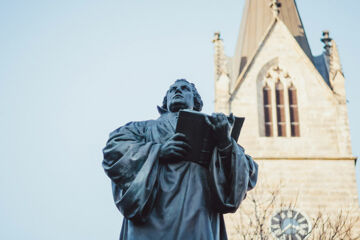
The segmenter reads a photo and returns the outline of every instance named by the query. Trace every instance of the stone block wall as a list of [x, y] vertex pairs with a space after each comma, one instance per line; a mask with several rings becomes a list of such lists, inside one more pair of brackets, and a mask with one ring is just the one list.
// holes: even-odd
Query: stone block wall
[[[259, 164], [259, 182], [255, 189], [249, 193], [238, 212], [234, 214], [226, 214], [225, 219], [230, 239], [244, 239], [238, 234], [242, 224], [248, 228], [250, 224], [240, 217], [246, 213], [251, 215], [255, 211], [253, 201], [254, 195], [262, 205], [269, 199], [274, 191], [279, 191], [276, 195], [276, 200], [267, 213], [265, 223], [268, 224], [271, 215], [282, 207], [292, 206], [308, 216], [311, 221], [320, 212], [327, 216], [335, 217], [341, 211], [350, 211], [353, 216], [360, 216], [360, 210], [358, 205], [355, 174], [355, 159], [352, 155], [346, 103], [338, 99], [332, 90], [327, 84], [284, 24], [279, 20], [259, 47], [259, 51], [255, 54], [254, 59], [244, 75], [238, 79], [231, 79], [230, 84], [231, 99], [227, 102], [226, 87], [221, 85], [222, 81], [228, 83], [225, 78], [215, 83], [216, 91], [215, 109], [224, 111], [229, 105], [229, 110], [237, 116], [246, 118], [238, 143], [245, 148], [247, 154], [253, 156]], [[291, 81], [297, 89], [297, 93], [300, 129], [300, 137], [290, 137], [288, 133], [286, 137], [265, 137], [263, 133], [264, 129], [264, 121], [262, 91], [262, 82], [268, 70], [276, 65], [291, 75]], [[360, 233], [360, 221], [355, 229]], [[258, 210], [264, 211], [260, 203]]]
[[[329, 157], [329, 156], [337, 158], [352, 157], [349, 133], [344, 131], [349, 131], [347, 117], [342, 115], [339, 119], [339, 114], [347, 114], [345, 110], [339, 111], [339, 103], [329, 87], [313, 65], [311, 61], [302, 50], [283, 24], [280, 22], [275, 26], [270, 35], [263, 44], [259, 52], [255, 57], [253, 62], [242, 80], [239, 88], [234, 92], [233, 97], [230, 103], [230, 111], [236, 115], [246, 117], [245, 123], [239, 139], [239, 143], [244, 146], [249, 153], [256, 157]], [[264, 137], [261, 133], [263, 130], [263, 118], [262, 87], [259, 83], [263, 78], [267, 68], [272, 67], [272, 61], [274, 66], [278, 65], [290, 74], [292, 81], [297, 89], [297, 93], [300, 124], [300, 137]]]
[[[246, 227], [250, 227], [246, 215], [254, 216], [255, 207], [254, 209], [253, 196], [257, 199], [259, 205], [258, 211], [264, 211], [265, 206], [260, 206], [261, 204], [267, 205], [271, 197], [271, 193], [278, 191], [276, 199], [272, 207], [268, 209], [268, 213], [264, 222], [268, 225], [271, 217], [278, 209], [292, 207], [307, 215], [312, 225], [314, 220], [320, 211], [325, 216], [336, 217], [340, 211], [346, 212], [351, 211], [351, 217], [359, 216], [360, 212], [358, 205], [355, 176], [354, 160], [292, 160], [280, 159], [278, 160], [259, 160], [255, 161], [259, 164], [259, 182], [255, 189], [249, 192], [247, 197], [243, 202], [239, 210], [234, 214], [226, 214], [225, 218], [228, 234], [231, 239], [242, 239], [238, 232], [241, 230], [242, 224]], [[360, 232], [360, 221], [355, 228]], [[268, 229], [267, 225], [264, 229]]]

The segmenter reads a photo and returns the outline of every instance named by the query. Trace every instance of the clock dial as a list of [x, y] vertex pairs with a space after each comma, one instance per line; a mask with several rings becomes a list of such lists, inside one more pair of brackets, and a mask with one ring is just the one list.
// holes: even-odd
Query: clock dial
[[297, 210], [293, 209], [282, 209], [274, 214], [270, 220], [270, 230], [275, 238], [281, 240], [302, 240], [307, 238], [311, 229], [310, 223], [305, 215]]

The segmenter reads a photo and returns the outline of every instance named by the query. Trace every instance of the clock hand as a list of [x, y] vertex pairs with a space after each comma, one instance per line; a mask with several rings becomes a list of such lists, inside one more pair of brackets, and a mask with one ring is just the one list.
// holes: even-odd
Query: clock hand
[[281, 235], [283, 233], [291, 227], [292, 227], [292, 224], [290, 224], [286, 226], [281, 232]]

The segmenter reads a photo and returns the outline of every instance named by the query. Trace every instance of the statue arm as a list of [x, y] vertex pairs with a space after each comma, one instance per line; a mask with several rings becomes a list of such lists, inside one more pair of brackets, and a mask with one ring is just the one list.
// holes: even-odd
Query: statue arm
[[213, 196], [215, 200], [214, 205], [218, 212], [224, 213], [235, 212], [246, 195], [246, 192], [255, 187], [257, 181], [258, 167], [257, 165], [250, 156], [245, 154], [244, 149], [235, 142], [233, 139], [232, 143], [223, 149], [215, 148], [210, 165], [210, 176]]
[[125, 126], [118, 129], [111, 133], [108, 141], [103, 151], [104, 158], [103, 163], [103, 167], [106, 173], [112, 181], [113, 196], [116, 205], [120, 211], [126, 218], [143, 221], [146, 217], [147, 210], [151, 209], [156, 191], [156, 181], [158, 165], [158, 157], [160, 145], [153, 142], [145, 142], [145, 135], [146, 129], [149, 122], [137, 122], [130, 123]]

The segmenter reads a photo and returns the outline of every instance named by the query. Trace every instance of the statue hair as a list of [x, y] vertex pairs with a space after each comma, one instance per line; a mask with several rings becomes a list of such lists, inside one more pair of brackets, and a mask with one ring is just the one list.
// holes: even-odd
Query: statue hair
[[[200, 111], [202, 110], [203, 104], [201, 97], [197, 90], [195, 86], [195, 84], [189, 82], [185, 79], [177, 79], [175, 82], [175, 83], [181, 81], [188, 83], [191, 87], [192, 92], [194, 96], [194, 105], [193, 110], [201, 112]], [[162, 108], [166, 110], [168, 110], [167, 107], [167, 95], [169, 90], [168, 90], [163, 100]]]

